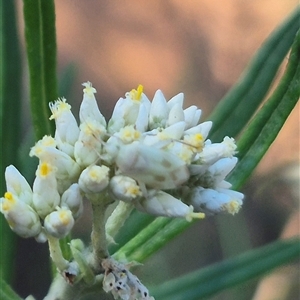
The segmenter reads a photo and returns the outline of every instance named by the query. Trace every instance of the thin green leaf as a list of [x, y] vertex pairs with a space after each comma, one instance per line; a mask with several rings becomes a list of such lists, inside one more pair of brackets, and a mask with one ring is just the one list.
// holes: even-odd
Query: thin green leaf
[[4, 280], [1, 275], [0, 277], [0, 299], [3, 300], [22, 300], [22, 298], [17, 295], [12, 289]]
[[262, 275], [269, 272], [273, 269], [289, 262], [299, 257], [300, 251], [300, 244], [298, 239], [286, 241], [279, 241], [272, 244], [249, 251], [232, 259], [227, 260], [217, 264], [191, 273], [167, 282], [153, 289], [152, 293], [157, 300], [161, 299], [168, 300], [179, 300], [183, 299], [196, 300], [205, 298], [216, 294], [221, 291]]
[[114, 253], [118, 250], [130, 240], [136, 236], [139, 232], [153, 221], [154, 221], [155, 217], [135, 210], [128, 219], [125, 224], [127, 224], [126, 225], [122, 227], [115, 238], [116, 243], [111, 245], [110, 244], [109, 251], [110, 253]]
[[41, 0], [24, 0], [24, 7], [25, 33], [27, 54], [30, 77], [30, 98], [32, 117], [36, 138], [41, 139], [45, 134], [49, 134], [53, 132], [54, 125], [49, 122], [50, 111], [48, 105], [49, 102], [53, 101], [58, 98], [57, 88], [56, 65], [56, 44], [55, 19], [54, 0], [49, 0], [45, 1]]
[[[0, 117], [1, 121], [0, 140], [1, 149], [0, 162], [0, 192], [3, 196], [5, 189], [5, 180], [4, 173], [7, 165], [12, 164], [18, 166], [17, 159], [17, 152], [20, 145], [20, 138], [21, 84], [22, 71], [18, 38], [17, 34], [16, 17], [14, 3], [13, 1], [0, 1], [0, 5], [1, 19], [0, 24], [1, 28], [0, 33], [0, 50], [1, 54], [0, 73]], [[13, 264], [15, 253], [15, 247], [16, 237], [10, 229], [5, 219], [1, 214], [0, 219], [0, 264], [2, 271], [2, 276], [9, 281], [11, 277], [13, 269]]]
[[275, 91], [260, 111], [259, 111], [238, 143], [239, 155], [240, 161], [229, 178], [229, 180], [237, 189], [245, 182], [275, 139], [289, 115], [299, 100], [300, 94], [300, 31], [298, 31], [289, 58], [287, 69], [278, 86]]
[[295, 35], [299, 28], [300, 9], [297, 7], [293, 13], [289, 17], [281, 26], [276, 29], [264, 43], [252, 60], [240, 79], [235, 85], [225, 96], [219, 103], [208, 119], [213, 121], [213, 126], [210, 132], [210, 138], [214, 141], [221, 141], [224, 136], [236, 136], [244, 127], [250, 119], [264, 98], [268, 91], [279, 67], [281, 63], [284, 59], [293, 42]]
[[[151, 252], [155, 249], [152, 249], [150, 243], [150, 250], [148, 244], [149, 236], [154, 237], [158, 233], [158, 238], [160, 238], [162, 232], [167, 223], [168, 225], [170, 221], [170, 218], [159, 217], [153, 221], [150, 225], [146, 227], [141, 231], [126, 244], [117, 251], [113, 256], [117, 259], [121, 259], [125, 256], [129, 261], [133, 260], [131, 258], [132, 253], [135, 253], [135, 258], [134, 260], [138, 261], [142, 261], [146, 254], [144, 248]], [[158, 247], [159, 243], [157, 242], [152, 244]], [[146, 248], [144, 246], [146, 242]]]

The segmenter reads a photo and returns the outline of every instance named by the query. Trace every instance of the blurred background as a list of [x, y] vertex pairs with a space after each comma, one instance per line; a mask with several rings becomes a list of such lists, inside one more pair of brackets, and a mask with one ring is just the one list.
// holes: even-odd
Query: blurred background
[[[190, 0], [122, 1], [101, 0], [95, 1], [64, 0], [56, 2], [58, 65], [59, 79], [69, 81], [69, 88], [60, 90], [60, 96], [66, 96], [76, 116], [82, 96], [82, 82], [91, 81], [97, 90], [96, 96], [102, 113], [109, 119], [115, 102], [127, 92], [141, 84], [150, 100], [157, 89], [161, 89], [168, 99], [180, 92], [185, 92], [185, 106], [194, 104], [203, 109], [203, 121], [239, 77], [253, 55], [273, 29], [283, 21], [298, 3], [298, 0], [255, 0], [251, 1], [235, 0], [212, 1], [208, 0], [194, 1]], [[213, 217], [200, 221], [146, 262], [139, 275], [145, 284], [151, 286], [253, 248], [281, 238], [299, 235], [299, 104], [288, 120], [276, 140], [243, 190], [246, 196], [243, 208], [239, 215]], [[19, 267], [14, 283], [16, 290], [24, 297], [31, 293], [40, 300], [46, 293], [50, 279], [48, 262], [43, 259], [48, 251], [46, 245], [39, 245], [33, 240], [20, 240], [16, 262]], [[299, 266], [294, 264], [278, 270], [262, 281], [252, 281], [241, 287], [224, 292], [212, 299], [252, 299], [259, 300], [284, 299], [288, 300], [299, 299]], [[30, 136], [28, 97], [28, 74], [24, 71], [24, 138]], [[75, 237], [81, 237], [88, 241], [91, 228], [88, 216], [76, 230]], [[23, 47], [23, 63], [26, 70], [22, 16], [22, 1], [16, 1], [20, 36]]]

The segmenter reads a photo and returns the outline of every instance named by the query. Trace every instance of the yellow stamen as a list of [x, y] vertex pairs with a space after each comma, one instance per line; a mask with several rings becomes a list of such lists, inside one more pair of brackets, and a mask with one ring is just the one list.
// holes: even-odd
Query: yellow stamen
[[4, 199], [5, 197], [6, 201], [2, 202], [2, 208], [3, 212], [6, 211], [12, 210], [11, 209], [16, 202], [15, 198], [13, 197], [12, 193], [8, 192], [7, 191], [4, 195]]
[[241, 206], [237, 201], [233, 200], [228, 203], [224, 205], [224, 209], [229, 213], [233, 215], [237, 213], [238, 213], [239, 209], [240, 211]]
[[199, 213], [194, 212], [194, 209], [192, 205], [190, 207], [190, 211], [185, 217], [188, 222], [190, 222], [194, 219], [203, 219], [205, 218], [205, 214], [203, 213], [197, 212]]
[[68, 225], [70, 220], [69, 215], [70, 214], [66, 211], [64, 210], [60, 210], [62, 211], [59, 211], [59, 217], [63, 225]]
[[42, 163], [40, 166], [39, 171], [40, 171], [40, 175], [43, 176], [47, 176], [52, 170], [51, 166], [50, 165], [46, 163]]
[[130, 92], [130, 96], [132, 100], [140, 101], [142, 96], [143, 90], [143, 86], [141, 85], [139, 85], [136, 90], [134, 89], [133, 88]]
[[9, 201], [13, 201], [14, 199], [12, 193], [8, 192], [7, 191], [4, 195], [5, 199]]
[[141, 196], [142, 194], [140, 189], [139, 186], [135, 186], [133, 185], [131, 186], [127, 189], [126, 194], [128, 194], [133, 197]]
[[57, 100], [53, 103], [52, 102], [49, 104], [52, 114], [49, 119], [51, 120], [53, 119], [57, 119], [62, 113], [62, 112], [66, 111], [70, 111], [71, 110], [71, 106], [67, 103], [65, 98], [62, 98]]

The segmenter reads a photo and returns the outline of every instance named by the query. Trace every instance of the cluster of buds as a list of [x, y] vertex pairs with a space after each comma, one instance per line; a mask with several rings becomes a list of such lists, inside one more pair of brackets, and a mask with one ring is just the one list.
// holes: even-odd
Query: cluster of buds
[[207, 137], [212, 125], [210, 121], [199, 123], [201, 110], [194, 106], [183, 109], [184, 95], [180, 93], [167, 102], [160, 89], [156, 92], [151, 103], [146, 96], [141, 85], [136, 89], [126, 93], [125, 98], [120, 98], [117, 102], [111, 118], [108, 123], [100, 112], [94, 95], [96, 91], [88, 81], [84, 86], [84, 95], [80, 110], [80, 127], [71, 111], [71, 107], [64, 99], [60, 99], [49, 105], [53, 115], [49, 119], [54, 119], [56, 124], [55, 137], [46, 136], [31, 149], [30, 154], [39, 158], [39, 163], [32, 189], [23, 176], [12, 166], [7, 167], [5, 175], [7, 187], [7, 191], [1, 199], [1, 210], [13, 230], [23, 237], [35, 237], [43, 241], [45, 233], [60, 238], [69, 233], [76, 219], [82, 214], [82, 197], [97, 193], [106, 193], [113, 199], [132, 203], [137, 209], [147, 213], [159, 216], [194, 218], [200, 218], [206, 213], [228, 212], [235, 215], [242, 205], [243, 194], [230, 189], [231, 185], [224, 179], [237, 163], [235, 141], [227, 136], [221, 143], [212, 143]]
[[[6, 218], [11, 228], [22, 237], [35, 237], [39, 242], [46, 241], [49, 236], [60, 239], [70, 232], [76, 219], [81, 216], [83, 208], [83, 197], [94, 200], [96, 195], [102, 195], [104, 199], [129, 203], [140, 211], [158, 216], [181, 217], [191, 220], [195, 218], [203, 218], [205, 214], [224, 212], [236, 214], [242, 205], [243, 194], [230, 189], [232, 185], [224, 179], [237, 163], [235, 140], [226, 136], [221, 143], [213, 143], [207, 138], [212, 125], [210, 121], [199, 123], [201, 110], [194, 106], [183, 109], [184, 95], [180, 93], [168, 101], [159, 89], [151, 102], [144, 93], [141, 85], [127, 93], [117, 101], [111, 119], [107, 122], [98, 107], [95, 97], [96, 91], [89, 82], [83, 84], [83, 100], [80, 107], [79, 118], [79, 126], [66, 99], [62, 98], [49, 105], [52, 113], [50, 119], [55, 119], [56, 129], [54, 137], [46, 136], [37, 142], [30, 152], [30, 156], [35, 156], [40, 160], [32, 188], [14, 166], [7, 167], [5, 174], [7, 191], [0, 201], [0, 210]], [[105, 283], [112, 281], [114, 285], [107, 285], [106, 289], [111, 290], [123, 299], [128, 299], [118, 294], [121, 289], [136, 294], [139, 289], [132, 288], [134, 282], [139, 285], [137, 280], [128, 272], [106, 272]], [[149, 299], [145, 297], [134, 295], [138, 299]], [[115, 285], [122, 281], [120, 289]], [[139, 290], [144, 290], [142, 285]]]

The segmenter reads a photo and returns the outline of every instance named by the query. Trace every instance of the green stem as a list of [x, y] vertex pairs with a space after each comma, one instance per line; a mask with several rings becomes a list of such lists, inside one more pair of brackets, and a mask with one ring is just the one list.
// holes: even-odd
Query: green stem
[[[160, 217], [155, 219], [152, 223], [141, 231], [126, 244], [117, 251], [113, 256], [116, 260], [124, 259], [124, 257], [129, 261], [137, 261], [141, 262], [144, 257], [143, 249], [144, 251], [144, 245], [148, 243], [149, 237], [153, 237], [161, 233], [164, 227], [170, 222], [169, 218]], [[189, 223], [188, 222], [184, 220], [185, 223]]]
[[108, 219], [106, 223], [106, 231], [107, 239], [113, 241], [111, 242], [115, 241], [113, 240], [116, 235], [122, 227], [134, 208], [134, 205], [130, 203], [126, 203], [122, 201], [120, 201]]
[[49, 248], [51, 257], [53, 262], [59, 271], [60, 272], [66, 271], [67, 267], [68, 269], [69, 262], [65, 259], [64, 258], [61, 250], [60, 245], [59, 239], [55, 238], [50, 235], [47, 236], [48, 240]]
[[93, 214], [92, 219], [92, 228], [91, 239], [93, 251], [93, 263], [94, 269], [96, 274], [100, 272], [102, 268], [101, 265], [101, 261], [109, 256], [107, 245], [106, 235], [105, 228], [105, 214], [107, 207], [111, 201], [107, 195], [99, 194], [101, 195], [90, 195], [89, 198], [91, 202]]

